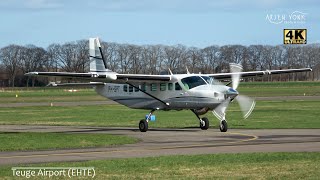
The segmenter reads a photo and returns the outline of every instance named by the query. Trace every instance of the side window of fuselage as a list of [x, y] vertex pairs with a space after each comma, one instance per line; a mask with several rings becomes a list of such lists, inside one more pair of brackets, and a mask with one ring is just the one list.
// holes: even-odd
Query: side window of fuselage
[[173, 90], [173, 83], [168, 83], [168, 90], [171, 90], [169, 91]]
[[137, 92], [140, 91], [136, 88], [133, 88], [135, 87], [128, 85], [130, 86], [126, 85], [123, 85], [123, 91], [126, 92], [133, 92], [133, 91]]
[[144, 82], [142, 85], [141, 83], [141, 87], [140, 85], [142, 91], [146, 91], [147, 87], [147, 86]]
[[129, 92], [133, 92], [133, 86], [129, 86]]
[[153, 83], [151, 84], [150, 85], [150, 91], [157, 91], [157, 84]]
[[160, 91], [166, 91], [166, 83], [160, 83]]
[[128, 86], [127, 85], [123, 85], [123, 90], [124, 92], [128, 92]]

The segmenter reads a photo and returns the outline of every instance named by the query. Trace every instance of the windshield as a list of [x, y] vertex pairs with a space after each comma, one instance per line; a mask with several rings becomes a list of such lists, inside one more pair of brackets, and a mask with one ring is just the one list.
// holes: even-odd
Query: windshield
[[192, 77], [188, 77], [181, 79], [182, 84], [184, 85], [186, 89], [191, 89], [198, 86], [207, 84], [201, 77], [197, 76], [190, 76]]
[[213, 78], [212, 78], [208, 76], [200, 76], [209, 84], [213, 84]]

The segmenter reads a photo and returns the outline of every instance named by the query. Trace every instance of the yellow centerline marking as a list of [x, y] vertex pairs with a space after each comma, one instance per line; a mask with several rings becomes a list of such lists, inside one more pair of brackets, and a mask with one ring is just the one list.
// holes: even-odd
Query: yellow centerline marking
[[225, 132], [225, 134], [237, 135], [246, 136], [252, 137], [252, 138], [240, 140], [225, 142], [218, 143], [214, 144], [210, 143], [204, 144], [199, 144], [176, 146], [170, 146], [158, 147], [143, 149], [121, 150], [101, 151], [78, 152], [73, 152], [46, 154], [42, 154], [24, 155], [4, 156], [0, 156], [0, 159], [4, 159], [21, 158], [40, 157], [58, 156], [77, 155], [83, 155], [88, 154], [86, 155], [95, 154], [115, 153], [124, 152], [134, 152], [153, 151], [159, 150], [166, 149], [187, 148], [198, 147], [200, 148], [204, 146], [208, 146], [217, 145], [222, 144], [220, 145], [227, 144], [232, 144], [244, 142], [253, 141], [259, 138], [258, 136], [254, 135], [247, 134], [234, 132]]

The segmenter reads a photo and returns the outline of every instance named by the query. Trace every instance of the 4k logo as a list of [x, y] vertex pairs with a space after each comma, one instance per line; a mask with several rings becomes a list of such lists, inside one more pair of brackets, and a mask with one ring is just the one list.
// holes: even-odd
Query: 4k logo
[[307, 29], [284, 29], [284, 44], [307, 44]]

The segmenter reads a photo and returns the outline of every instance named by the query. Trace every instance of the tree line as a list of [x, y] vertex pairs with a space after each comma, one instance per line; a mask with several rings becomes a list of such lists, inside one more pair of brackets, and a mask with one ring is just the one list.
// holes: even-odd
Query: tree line
[[[220, 46], [214, 45], [203, 48], [189, 47], [182, 45], [169, 46], [165, 45], [139, 45], [102, 42], [102, 50], [109, 69], [119, 73], [163, 74], [167, 74], [169, 69], [174, 73], [186, 73], [186, 67], [192, 73], [212, 73], [229, 72], [229, 63], [241, 63], [245, 71], [273, 69], [286, 69], [291, 68], [314, 67], [314, 71], [310, 73], [289, 74], [259, 78], [254, 78], [249, 80], [270, 81], [311, 80], [319, 80], [319, 74], [320, 68], [316, 68], [320, 65], [320, 44], [301, 45], [280, 45], [276, 46], [262, 45], [252, 45], [248, 46], [238, 45], [228, 45]], [[20, 46], [22, 45], [9, 45], [0, 49], [0, 74], [2, 74], [2, 79], [6, 75], [8, 79], [7, 85], [12, 86], [27, 86], [44, 85], [48, 83], [47, 78], [29, 78], [22, 74], [32, 71], [48, 71], [55, 72], [59, 71], [72, 72], [89, 72], [89, 49], [87, 39], [63, 44], [51, 44], [46, 49], [32, 45]]]

